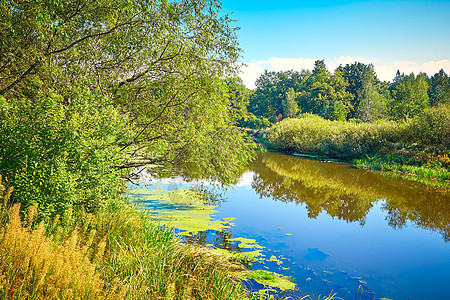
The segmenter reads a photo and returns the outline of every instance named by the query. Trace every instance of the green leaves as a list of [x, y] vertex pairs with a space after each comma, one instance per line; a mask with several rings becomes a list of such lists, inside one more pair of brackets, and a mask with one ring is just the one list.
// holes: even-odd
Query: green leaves
[[24, 208], [36, 202], [42, 203], [38, 208], [46, 215], [62, 213], [71, 206], [82, 206], [89, 210], [96, 210], [117, 197], [124, 188], [120, 176], [128, 177], [131, 166], [143, 166], [147, 163], [162, 163], [166, 164], [195, 163], [199, 174], [226, 182], [232, 182], [244, 168], [246, 160], [251, 157], [252, 145], [242, 134], [231, 128], [240, 117], [239, 103], [230, 101], [225, 79], [237, 73], [236, 59], [239, 55], [236, 34], [228, 16], [219, 17], [219, 5], [217, 1], [189, 0], [185, 1], [127, 0], [70, 0], [20, 1], [12, 0], [0, 5], [2, 15], [0, 49], [0, 115], [0, 172], [17, 190], [16, 199], [24, 204]]
[[428, 91], [429, 85], [426, 79], [426, 75], [422, 73], [416, 76], [412, 73], [409, 75], [400, 74], [398, 73], [391, 88], [392, 100], [389, 104], [389, 107], [392, 117], [399, 120], [403, 119], [407, 119], [415, 116], [429, 106], [429, 100]]

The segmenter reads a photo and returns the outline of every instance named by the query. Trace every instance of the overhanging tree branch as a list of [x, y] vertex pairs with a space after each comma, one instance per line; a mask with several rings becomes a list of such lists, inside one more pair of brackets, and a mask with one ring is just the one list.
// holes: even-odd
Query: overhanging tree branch
[[0, 91], [0, 95], [4, 95], [6, 92], [10, 90], [21, 81], [35, 68], [40, 64], [41, 60], [39, 59], [38, 59], [18, 78], [8, 86], [1, 90]]

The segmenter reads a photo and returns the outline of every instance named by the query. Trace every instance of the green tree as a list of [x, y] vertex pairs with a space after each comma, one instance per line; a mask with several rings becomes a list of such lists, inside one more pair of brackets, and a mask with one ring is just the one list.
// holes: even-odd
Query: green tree
[[259, 117], [267, 118], [273, 122], [275, 121], [275, 117], [284, 113], [283, 110], [282, 103], [288, 90], [292, 88], [296, 94], [302, 90], [306, 79], [310, 76], [310, 72], [304, 70], [301, 72], [294, 71], [276, 72], [270, 72], [266, 70], [256, 81], [256, 90], [250, 99], [248, 110], [252, 113]]
[[423, 72], [416, 76], [412, 72], [410, 75], [400, 74], [398, 71], [391, 87], [392, 98], [388, 106], [391, 117], [398, 120], [410, 118], [415, 116], [429, 106], [428, 86], [427, 77]]
[[306, 81], [305, 86], [300, 98], [300, 105], [302, 112], [307, 112], [319, 115], [326, 119], [342, 119], [343, 116], [347, 114], [350, 104], [351, 94], [345, 91], [347, 84], [340, 71], [333, 75], [327, 69], [323, 60], [315, 62], [315, 67], [312, 72], [312, 74]]
[[370, 78], [372, 82], [371, 83], [375, 88], [376, 90], [380, 90], [381, 84], [376, 75], [372, 64], [367, 65], [359, 62], [356, 62], [352, 64], [348, 64], [344, 66], [340, 66], [335, 70], [343, 73], [342, 75], [347, 83], [346, 90], [349, 93], [353, 96], [350, 101], [349, 110], [347, 117], [347, 119], [356, 118], [360, 114], [361, 110], [359, 107], [361, 100], [360, 96], [362, 95], [363, 85], [367, 83], [367, 78]]
[[373, 73], [366, 70], [364, 76], [363, 82], [361, 87], [358, 92], [359, 104], [356, 111], [356, 117], [362, 120], [367, 121], [372, 121], [377, 119], [381, 119], [385, 114], [386, 108], [386, 100], [383, 96], [378, 90], [376, 83], [376, 79]]
[[438, 73], [431, 77], [431, 80], [429, 92], [429, 98], [431, 106], [436, 106], [440, 104], [446, 104], [450, 103], [450, 77], [445, 73], [442, 68]]
[[285, 97], [282, 102], [283, 116], [286, 118], [292, 118], [296, 116], [299, 111], [299, 109], [295, 99], [296, 97], [295, 92], [293, 88], [289, 88], [289, 89], [286, 93]]
[[246, 118], [248, 114], [247, 108], [249, 104], [249, 100], [251, 95], [252, 95], [253, 91], [247, 88], [243, 83], [241, 78], [235, 77], [236, 78], [231, 78], [226, 81], [231, 108], [232, 108], [234, 112], [232, 115], [236, 117], [237, 121], [241, 120]]
[[193, 0], [177, 1], [136, 0], [114, 0], [22, 1], [10, 0], [0, 2], [1, 19], [0, 62], [0, 172], [8, 184], [16, 187], [15, 197], [26, 207], [35, 202], [41, 203], [40, 208], [50, 214], [64, 212], [67, 208], [79, 205], [94, 209], [103, 205], [123, 188], [118, 182], [119, 176], [129, 175], [131, 168], [151, 163], [164, 164], [193, 163], [204, 176], [228, 182], [234, 181], [250, 156], [251, 142], [231, 126], [236, 122], [235, 110], [231, 109], [228, 89], [223, 79], [237, 75], [236, 61], [240, 53], [235, 31], [228, 16], [220, 13], [220, 4], [216, 1]]

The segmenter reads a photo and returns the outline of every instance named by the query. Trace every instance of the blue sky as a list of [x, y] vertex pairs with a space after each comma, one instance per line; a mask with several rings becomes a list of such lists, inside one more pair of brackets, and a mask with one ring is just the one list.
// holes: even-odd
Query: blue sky
[[355, 60], [374, 64], [379, 77], [384, 80], [392, 80], [397, 68], [406, 73], [424, 71], [429, 74], [443, 68], [450, 74], [450, 1], [301, 1], [275, 0], [271, 1], [239, 0], [222, 0], [223, 12], [233, 12], [232, 17], [237, 21], [235, 25], [240, 27], [239, 36], [240, 45], [243, 50], [242, 62], [248, 63], [247, 74], [242, 75], [248, 86], [264, 69], [277, 70], [312, 68], [312, 64], [315, 59], [324, 59], [332, 72], [339, 63], [350, 63]]

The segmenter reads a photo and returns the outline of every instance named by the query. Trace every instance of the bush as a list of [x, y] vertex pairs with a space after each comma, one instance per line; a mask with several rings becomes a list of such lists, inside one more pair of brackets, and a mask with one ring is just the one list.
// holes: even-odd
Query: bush
[[319, 116], [307, 114], [298, 119], [286, 119], [281, 122], [274, 125], [270, 128], [265, 138], [268, 148], [276, 150], [300, 152], [339, 158], [349, 160], [371, 153], [387, 152], [393, 143], [399, 139], [403, 127], [398, 124], [393, 122], [381, 121], [374, 123], [362, 123], [325, 120]]
[[97, 107], [88, 90], [78, 91], [76, 103], [65, 104], [63, 98], [55, 92], [41, 90], [32, 99], [16, 99], [9, 101], [0, 96], [0, 174], [3, 174], [5, 183], [15, 186], [14, 201], [20, 202], [24, 210], [33, 205], [39, 203], [39, 217], [44, 219], [57, 214], [64, 215], [70, 208], [81, 207], [92, 212], [97, 210], [111, 200], [117, 199], [123, 188], [119, 173], [112, 168], [120, 159], [116, 146], [120, 140], [125, 140], [127, 135], [124, 126], [126, 117], [113, 109]]
[[424, 146], [432, 146], [440, 148], [441, 150], [446, 149], [450, 149], [450, 105], [447, 104], [425, 109], [425, 110], [412, 120], [411, 120], [409, 128], [409, 138], [412, 142], [416, 142]]

